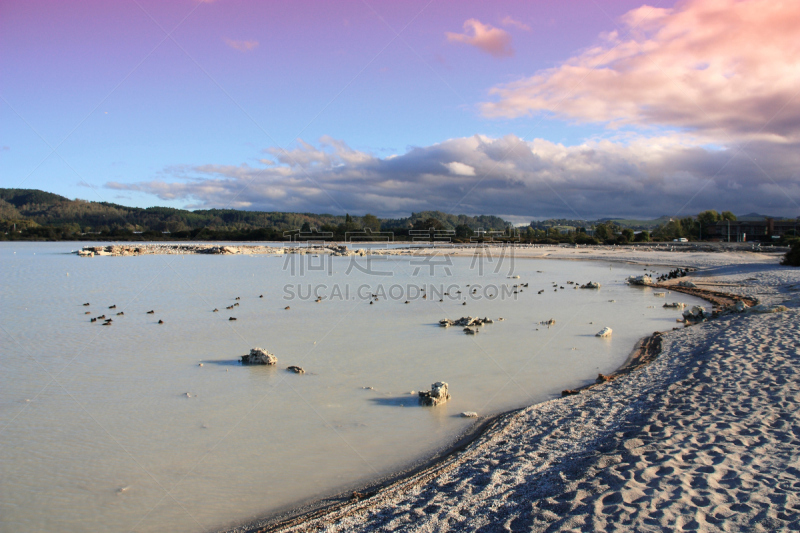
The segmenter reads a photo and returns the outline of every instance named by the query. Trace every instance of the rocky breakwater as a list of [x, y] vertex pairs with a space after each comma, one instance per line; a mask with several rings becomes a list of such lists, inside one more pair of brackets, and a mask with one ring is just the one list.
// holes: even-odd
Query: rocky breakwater
[[418, 394], [420, 403], [424, 406], [436, 406], [449, 400], [451, 396], [449, 395], [448, 384], [445, 382], [437, 382], [431, 385], [431, 391], [420, 391]]
[[257, 245], [223, 245], [201, 244], [139, 244], [135, 245], [119, 245], [87, 246], [75, 252], [79, 256], [85, 257], [106, 256], [164, 255], [185, 254], [234, 255], [242, 254], [249, 255], [273, 255], [296, 254], [300, 255], [315, 254], [325, 254], [335, 256], [367, 255], [373, 252], [361, 249], [354, 251], [348, 249], [347, 245], [331, 244], [287, 246], [280, 247]]

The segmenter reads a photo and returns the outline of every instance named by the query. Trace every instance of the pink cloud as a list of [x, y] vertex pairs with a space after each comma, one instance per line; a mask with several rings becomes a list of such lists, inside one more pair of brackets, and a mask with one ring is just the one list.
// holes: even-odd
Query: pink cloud
[[501, 22], [504, 26], [512, 26], [525, 31], [529, 31], [531, 30], [530, 26], [524, 23], [513, 18], [509, 15], [508, 15], [502, 19]]
[[259, 42], [255, 40], [237, 40], [225, 39], [225, 43], [232, 48], [245, 52], [250, 51], [256, 48], [259, 44]]
[[475, 19], [469, 19], [463, 23], [464, 33], [458, 33], [446, 32], [447, 41], [465, 43], [476, 47], [496, 57], [512, 56], [514, 52], [511, 46], [511, 36], [505, 31], [487, 24], [486, 25]]
[[498, 100], [482, 104], [485, 116], [513, 118], [539, 112], [552, 113], [563, 118], [607, 123], [612, 126], [625, 124], [665, 126], [689, 129], [712, 139], [725, 141], [733, 137], [757, 138], [782, 142], [800, 139], [800, 98], [795, 98], [800, 84], [800, 3], [768, 0], [691, 0], [671, 9], [658, 9], [644, 6], [629, 12], [621, 18], [623, 29], [602, 35], [599, 43], [555, 67], [516, 82], [495, 87], [490, 92]]

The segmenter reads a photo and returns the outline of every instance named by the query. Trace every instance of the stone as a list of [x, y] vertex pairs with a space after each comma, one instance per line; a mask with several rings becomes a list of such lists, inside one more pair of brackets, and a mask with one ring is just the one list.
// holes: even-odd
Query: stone
[[275, 355], [261, 348], [257, 347], [252, 349], [251, 349], [249, 354], [241, 356], [241, 363], [245, 365], [276, 365], [278, 360]]
[[785, 306], [781, 305], [777, 305], [771, 306], [764, 304], [759, 304], [752, 307], [748, 308], [748, 312], [760, 314], [777, 313], [784, 312], [789, 309]]
[[610, 337], [612, 334], [613, 330], [609, 327], [604, 327], [601, 331], [596, 334], [597, 337]]
[[691, 288], [695, 288], [697, 287], [693, 282], [689, 281], [680, 281], [679, 283], [678, 281], [678, 286], [683, 287]]
[[429, 391], [422, 391], [418, 392], [420, 403], [425, 406], [436, 406], [449, 400], [451, 396], [449, 394], [447, 382], [437, 382], [431, 385], [432, 389]]
[[580, 288], [585, 289], [598, 289], [602, 286], [600, 284], [596, 282], [591, 281], [581, 286], [580, 287]]
[[305, 370], [301, 367], [297, 366], [292, 365], [294, 366], [291, 366], [287, 367], [287, 370], [291, 371], [297, 374], [305, 374]]
[[627, 280], [628, 283], [632, 285], [640, 285], [644, 286], [652, 284], [652, 280], [651, 276], [647, 274], [644, 274], [640, 276], [630, 276]]
[[478, 413], [477, 412], [467, 411], [461, 413], [461, 416], [467, 418], [476, 418], [478, 417]]
[[689, 310], [684, 310], [683, 315], [684, 319], [694, 321], [701, 321], [707, 318], [706, 311], [704, 307], [700, 306], [694, 306]]
[[674, 302], [672, 303], [666, 303], [662, 306], [665, 308], [671, 308], [682, 309], [686, 307], [685, 303]]

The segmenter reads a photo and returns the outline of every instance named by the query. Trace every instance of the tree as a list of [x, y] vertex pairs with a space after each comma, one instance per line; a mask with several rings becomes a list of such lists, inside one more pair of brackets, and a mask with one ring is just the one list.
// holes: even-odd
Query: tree
[[621, 234], [625, 241], [626, 242], [631, 242], [633, 241], [635, 237], [634, 232], [631, 228], [626, 228], [622, 230]]
[[609, 229], [606, 224], [601, 223], [601, 224], [596, 225], [594, 232], [595, 237], [602, 242], [610, 237], [610, 233]]
[[736, 221], [737, 217], [730, 211], [723, 211], [721, 214], [721, 220], [726, 221]]
[[431, 217], [424, 220], [419, 220], [415, 222], [412, 229], [417, 230], [441, 230], [446, 228], [439, 220]]
[[369, 229], [374, 232], [379, 232], [381, 229], [381, 224], [379, 219], [375, 216], [371, 214], [367, 213], [362, 218], [362, 227], [365, 229]]
[[792, 246], [790, 250], [786, 253], [781, 263], [781, 264], [789, 266], [800, 266], [800, 242], [795, 242]]
[[649, 242], [650, 240], [650, 233], [645, 230], [635, 235], [635, 242]]
[[301, 228], [301, 232], [304, 233], [310, 233], [311, 231], [311, 227], [308, 221], [307, 221], [305, 222], [304, 222]]
[[717, 211], [713, 210], [708, 210], [702, 212], [697, 215], [697, 219], [704, 228], [719, 221], [721, 217]]
[[468, 226], [463, 224], [459, 224], [461, 225], [456, 226], [455, 231], [456, 237], [468, 239], [474, 235], [474, 231]]

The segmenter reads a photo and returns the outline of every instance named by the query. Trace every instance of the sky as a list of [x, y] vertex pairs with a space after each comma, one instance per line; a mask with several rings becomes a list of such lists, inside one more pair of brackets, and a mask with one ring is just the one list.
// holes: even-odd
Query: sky
[[641, 0], [500, 1], [492, 2], [429, 0], [396, 1], [116, 0], [0, 0], [0, 187], [39, 188], [68, 197], [143, 207], [158, 205], [193, 209], [222, 208], [403, 217], [422, 210], [502, 216], [515, 222], [552, 217], [570, 218], [687, 216], [708, 209], [795, 217], [800, 209], [800, 2], [773, 0], [697, 0], [643, 4]]

